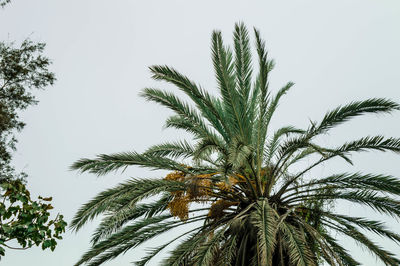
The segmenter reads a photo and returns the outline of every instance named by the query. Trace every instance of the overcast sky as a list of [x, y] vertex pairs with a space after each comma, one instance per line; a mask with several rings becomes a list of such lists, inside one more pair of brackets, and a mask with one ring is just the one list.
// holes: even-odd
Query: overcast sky
[[[96, 154], [135, 150], [140, 152], [150, 145], [169, 139], [176, 139], [184, 135], [179, 132], [161, 129], [168, 112], [152, 103], [147, 103], [137, 95], [143, 87], [174, 88], [151, 80], [147, 66], [155, 64], [167, 64], [175, 67], [213, 92], [215, 83], [210, 56], [210, 38], [212, 30], [221, 29], [226, 41], [231, 42], [234, 23], [241, 20], [250, 27], [257, 26], [266, 41], [270, 54], [276, 61], [276, 68], [272, 75], [272, 87], [277, 89], [289, 80], [297, 84], [282, 102], [274, 122], [276, 126], [293, 125], [305, 127], [310, 119], [317, 120], [328, 110], [340, 104], [371, 97], [388, 97], [400, 103], [400, 1], [347, 0], [325, 1], [241, 1], [225, 0], [201, 1], [175, 0], [117, 1], [84, 0], [54, 1], [15, 0], [4, 9], [0, 11], [0, 40], [20, 41], [27, 37], [47, 43], [45, 54], [53, 60], [52, 68], [58, 79], [55, 85], [37, 94], [40, 103], [24, 112], [23, 118], [27, 125], [19, 137], [18, 151], [15, 155], [15, 165], [29, 174], [28, 185], [33, 195], [53, 196], [55, 212], [59, 211], [70, 221], [77, 209], [99, 192], [131, 177], [163, 176], [164, 173], [134, 167], [123, 173], [118, 173], [99, 178], [88, 174], [79, 175], [68, 170], [72, 162], [83, 157], [92, 157]], [[7, 251], [0, 265], [18, 265], [70, 266], [88, 249], [90, 237], [97, 222], [89, 224], [78, 234], [67, 233], [54, 252], [35, 248], [25, 251]], [[392, 115], [363, 117], [341, 126], [321, 141], [328, 146], [369, 134], [381, 134], [400, 137], [400, 112]], [[355, 166], [349, 169], [340, 161], [325, 165], [317, 171], [323, 175], [333, 172], [358, 171], [400, 175], [400, 156], [393, 154], [368, 153], [354, 156]], [[339, 204], [338, 210], [346, 214], [362, 215], [388, 221], [389, 225], [399, 233], [400, 227], [396, 221], [375, 215], [370, 210]], [[342, 242], [365, 266], [379, 265], [375, 259], [350, 241]], [[144, 248], [129, 252], [105, 265], [126, 265], [144, 255]], [[391, 242], [374, 239], [396, 254], [400, 254], [400, 248]], [[159, 244], [158, 240], [149, 242], [148, 248]], [[150, 264], [158, 265], [157, 259]], [[160, 240], [173, 236], [168, 234]]]

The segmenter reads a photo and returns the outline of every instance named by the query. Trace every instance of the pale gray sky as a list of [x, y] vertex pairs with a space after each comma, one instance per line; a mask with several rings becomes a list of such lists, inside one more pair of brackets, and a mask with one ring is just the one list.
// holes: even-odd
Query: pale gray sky
[[[20, 41], [29, 36], [34, 40], [47, 42], [46, 55], [53, 60], [52, 68], [58, 79], [55, 86], [37, 94], [41, 103], [22, 114], [27, 126], [20, 135], [15, 164], [29, 174], [28, 185], [34, 195], [53, 196], [56, 210], [62, 212], [69, 221], [80, 206], [99, 192], [131, 177], [158, 176], [164, 174], [139, 168], [99, 178], [89, 174], [78, 175], [67, 170], [71, 163], [82, 157], [92, 157], [96, 154], [135, 150], [142, 151], [149, 146], [167, 139], [177, 139], [180, 133], [161, 129], [168, 114], [165, 110], [138, 97], [138, 92], [145, 87], [172, 88], [151, 80], [147, 67], [154, 64], [167, 64], [175, 67], [212, 91], [215, 84], [210, 55], [210, 36], [213, 29], [221, 29], [226, 41], [231, 41], [233, 26], [236, 21], [242, 21], [250, 27], [256, 26], [265, 38], [271, 55], [278, 65], [272, 75], [272, 87], [277, 88], [290, 80], [297, 84], [283, 101], [274, 122], [276, 126], [290, 124], [305, 126], [309, 119], [318, 120], [326, 110], [346, 102], [373, 97], [387, 97], [400, 102], [400, 1], [347, 0], [327, 1], [316, 0], [290, 1], [237, 1], [231, 0], [205, 1], [172, 0], [122, 1], [53, 1], [15, 0], [0, 12], [0, 39]], [[89, 246], [89, 238], [97, 223], [88, 224], [79, 234], [67, 233], [54, 252], [42, 251], [38, 248], [21, 252], [8, 250], [0, 265], [18, 265], [71, 266]], [[392, 115], [375, 117], [371, 116], [360, 118], [333, 131], [322, 143], [334, 145], [344, 140], [370, 134], [381, 134], [400, 137], [400, 112]], [[340, 161], [326, 165], [318, 171], [323, 175], [335, 171], [360, 171], [398, 175], [400, 171], [400, 156], [392, 154], [369, 153], [353, 157], [357, 165], [345, 169]], [[342, 243], [366, 266], [379, 265], [373, 257], [347, 240]], [[144, 254], [142, 247], [104, 265], [127, 265]], [[337, 208], [344, 213], [380, 218], [369, 210], [340, 204]], [[400, 247], [376, 237], [377, 241], [396, 254], [400, 254]], [[399, 233], [399, 223], [383, 217]], [[148, 247], [157, 246], [159, 239], [149, 243]], [[173, 237], [167, 234], [163, 239]]]

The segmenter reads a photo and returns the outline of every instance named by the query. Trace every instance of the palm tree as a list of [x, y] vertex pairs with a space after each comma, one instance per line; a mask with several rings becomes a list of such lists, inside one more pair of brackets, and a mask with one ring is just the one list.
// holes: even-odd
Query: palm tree
[[[150, 66], [153, 79], [173, 84], [190, 98], [191, 105], [170, 92], [151, 88], [144, 89], [141, 95], [172, 110], [175, 114], [167, 119], [165, 127], [180, 129], [190, 133], [193, 139], [159, 144], [151, 147], [143, 153], [129, 152], [98, 156], [94, 159], [81, 159], [73, 164], [72, 169], [101, 175], [133, 165], [159, 170], [169, 170], [169, 175], [156, 179], [131, 179], [115, 187], [102, 192], [80, 208], [72, 222], [72, 228], [77, 231], [86, 223], [99, 215], [103, 217], [93, 236], [92, 245], [77, 264], [98, 265], [177, 227], [189, 224], [199, 225], [151, 250], [147, 256], [135, 263], [142, 266], [171, 244], [176, 246], [161, 265], [317, 265], [324, 262], [330, 265], [360, 265], [332, 235], [339, 233], [351, 238], [371, 252], [386, 265], [399, 265], [400, 260], [369, 239], [363, 231], [372, 232], [400, 243], [400, 235], [386, 228], [382, 222], [360, 217], [353, 217], [336, 213], [332, 205], [337, 199], [368, 207], [382, 214], [400, 218], [400, 202], [395, 199], [400, 193], [400, 181], [394, 177], [380, 174], [344, 173], [321, 177], [308, 175], [314, 168], [331, 159], [339, 157], [351, 164], [350, 153], [372, 150], [400, 152], [400, 139], [369, 136], [347, 142], [337, 147], [323, 147], [315, 142], [316, 137], [327, 133], [330, 129], [355, 117], [370, 113], [389, 113], [400, 108], [399, 104], [387, 99], [373, 99], [351, 102], [326, 113], [320, 122], [312, 122], [305, 130], [286, 125], [272, 133], [269, 129], [270, 122], [281, 98], [294, 84], [289, 82], [273, 95], [269, 89], [269, 75], [275, 63], [268, 58], [264, 43], [258, 31], [254, 29], [257, 54], [257, 73], [253, 79], [249, 34], [245, 26], [240, 23], [235, 25], [233, 51], [224, 45], [219, 31], [212, 33], [212, 57], [220, 96], [213, 96], [174, 69], [167, 66]], [[308, 158], [311, 164], [300, 170], [299, 161]]]

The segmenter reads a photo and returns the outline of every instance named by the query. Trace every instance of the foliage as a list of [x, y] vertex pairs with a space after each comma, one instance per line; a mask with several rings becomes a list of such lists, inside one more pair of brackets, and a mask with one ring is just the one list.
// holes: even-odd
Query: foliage
[[3, 7], [12, 1], [10, 0], [0, 0], [0, 7]]
[[[33, 201], [30, 196], [30, 193], [21, 181], [17, 180], [15, 181], [1, 182], [1, 189], [3, 192], [1, 196], [3, 200], [0, 204], [0, 256], [5, 256], [5, 248], [18, 249], [27, 249], [34, 245], [39, 246], [40, 244], [43, 250], [49, 248], [53, 251], [57, 244], [56, 239], [62, 239], [61, 233], [65, 232], [66, 223], [63, 219], [63, 215], [57, 215], [55, 219], [50, 220], [50, 215], [49, 210], [54, 208], [49, 202], [53, 198], [43, 198], [39, 196], [38, 201]], [[6, 242], [15, 240], [21, 247], [13, 247]]]
[[[5, 248], [20, 249], [26, 249], [35, 245], [54, 250], [57, 243], [55, 239], [61, 239], [61, 233], [65, 231], [66, 224], [62, 215], [57, 215], [56, 219], [50, 220], [49, 210], [53, 208], [48, 202], [52, 198], [41, 198], [37, 201], [33, 201], [24, 183], [26, 177], [26, 173], [17, 173], [11, 164], [12, 153], [15, 149], [16, 140], [15, 133], [23, 129], [25, 124], [19, 119], [19, 112], [31, 105], [35, 105], [37, 101], [31, 91], [35, 89], [42, 89], [55, 81], [54, 74], [47, 69], [51, 61], [42, 55], [45, 45], [44, 43], [35, 43], [27, 39], [16, 49], [14, 43], [0, 42], [0, 182], [2, 194], [0, 196], [0, 256], [5, 256]], [[1, 1], [0, 6], [4, 5], [10, 1]], [[21, 247], [13, 247], [16, 241]]]
[[37, 103], [34, 96], [31, 92], [32, 89], [41, 89], [52, 84], [55, 80], [54, 74], [47, 69], [51, 61], [42, 55], [45, 45], [44, 43], [34, 43], [29, 40], [25, 40], [18, 48], [14, 48], [14, 43], [8, 43], [0, 42], [0, 179], [10, 179], [21, 178], [25, 174], [16, 174], [10, 163], [16, 142], [15, 133], [23, 128], [25, 124], [19, 119], [19, 111]]
[[[101, 193], [80, 208], [70, 226], [75, 230], [80, 230], [82, 226], [99, 215], [103, 215], [103, 220], [93, 235], [92, 246], [76, 264], [98, 265], [142, 244], [148, 240], [182, 225], [203, 221], [202, 225], [194, 228], [149, 251], [147, 256], [135, 263], [143, 266], [162, 250], [175, 241], [182, 240], [161, 265], [317, 265], [324, 262], [330, 265], [360, 265], [332, 236], [339, 233], [353, 239], [387, 265], [399, 265], [400, 260], [369, 239], [362, 231], [372, 232], [400, 243], [400, 235], [386, 228], [383, 223], [365, 218], [345, 216], [334, 211], [333, 204], [338, 200], [344, 200], [396, 218], [400, 218], [400, 203], [396, 198], [400, 193], [400, 180], [389, 175], [356, 173], [340, 173], [329, 176], [316, 176], [312, 169], [334, 158], [342, 158], [347, 163], [352, 163], [350, 155], [356, 152], [374, 150], [400, 153], [400, 139], [370, 136], [344, 143], [337, 147], [325, 147], [317, 143], [316, 137], [328, 133], [330, 129], [361, 115], [393, 112], [400, 109], [399, 105], [391, 100], [376, 98], [363, 101], [354, 101], [327, 112], [320, 122], [311, 122], [308, 128], [299, 129], [289, 125], [270, 133], [270, 122], [281, 99], [293, 85], [290, 81], [274, 94], [269, 90], [269, 75], [275, 63], [269, 58], [259, 32], [255, 30], [258, 69], [253, 70], [248, 31], [243, 24], [236, 24], [233, 50], [223, 44], [221, 33], [215, 30], [212, 35], [212, 57], [220, 96], [212, 95], [174, 69], [167, 66], [150, 66], [153, 79], [173, 84], [188, 96], [192, 103], [186, 102], [170, 92], [152, 88], [143, 89], [142, 94], [146, 99], [161, 104], [176, 113], [166, 120], [166, 127], [186, 130], [193, 139], [163, 143], [153, 146], [143, 153], [130, 152], [102, 155], [92, 159], [82, 159], [73, 164], [72, 169], [103, 175], [132, 165], [171, 171], [162, 179], [133, 179]], [[306, 158], [311, 165], [297, 164]], [[142, 203], [147, 199], [154, 200], [150, 203]]]

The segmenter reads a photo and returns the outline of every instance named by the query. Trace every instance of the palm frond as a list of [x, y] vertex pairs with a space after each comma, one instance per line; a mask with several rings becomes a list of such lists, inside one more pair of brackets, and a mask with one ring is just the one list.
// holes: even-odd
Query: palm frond
[[106, 239], [96, 244], [87, 252], [83, 255], [81, 259], [76, 265], [80, 265], [85, 262], [90, 266], [98, 265], [116, 257], [128, 250], [136, 247], [148, 240], [168, 231], [183, 225], [199, 221], [204, 219], [205, 215], [191, 217], [185, 222], [175, 220], [159, 223], [171, 217], [170, 215], [163, 215], [149, 218], [126, 227], [122, 230], [112, 235]]
[[376, 191], [364, 190], [360, 190], [358, 191], [345, 192], [335, 191], [330, 193], [322, 194], [302, 195], [291, 198], [285, 201], [288, 203], [292, 203], [307, 200], [330, 200], [334, 199], [336, 200], [341, 199], [358, 204], [365, 205], [382, 214], [386, 214], [395, 218], [400, 216], [400, 201], [398, 201], [386, 196], [380, 196]]
[[395, 257], [395, 255], [390, 252], [385, 250], [370, 240], [370, 239], [360, 232], [354, 227], [347, 224], [342, 225], [325, 224], [329, 227], [345, 235], [354, 239], [358, 243], [364, 246], [373, 254], [383, 262], [387, 265], [395, 266], [400, 264], [400, 260]]
[[[253, 142], [255, 146], [256, 154], [255, 163], [257, 166], [257, 179], [260, 180], [260, 170], [263, 160], [263, 151], [266, 139], [267, 129], [267, 125], [266, 121], [268, 104], [270, 103], [268, 88], [269, 84], [268, 79], [269, 72], [273, 69], [275, 63], [271, 60], [268, 60], [267, 53], [265, 46], [265, 42], [261, 38], [258, 30], [254, 29], [256, 40], [256, 45], [258, 57], [259, 65], [259, 72], [256, 81], [251, 102], [252, 106], [257, 106], [256, 110], [251, 113], [252, 118], [255, 129], [252, 130], [253, 134]], [[256, 113], [257, 117], [253, 117]]]
[[[396, 195], [400, 195], [400, 180], [392, 176], [386, 175], [375, 174], [349, 173], [344, 173], [342, 174], [337, 174], [324, 178], [304, 183], [301, 187], [297, 186], [298, 190], [302, 187], [311, 187], [325, 185], [331, 185], [338, 186], [343, 189], [352, 189], [356, 188], [374, 190], [378, 192], [384, 192]], [[321, 186], [321, 190], [325, 189]]]
[[280, 225], [280, 229], [283, 235], [284, 242], [287, 247], [290, 262], [294, 265], [305, 266], [310, 266], [315, 265], [311, 252], [303, 235], [291, 225], [286, 222], [282, 222]]
[[181, 182], [162, 179], [133, 179], [100, 193], [94, 198], [79, 209], [72, 221], [70, 227], [77, 232], [86, 222], [93, 219], [100, 214], [108, 211], [113, 205], [113, 203], [118, 202], [119, 199], [129, 197], [130, 205], [133, 206], [142, 199], [167, 191], [176, 191], [185, 189], [185, 184]]
[[250, 92], [251, 88], [251, 76], [252, 74], [251, 59], [250, 42], [247, 29], [243, 23], [237, 23], [235, 26], [234, 35], [233, 33], [234, 39], [235, 61], [236, 78], [236, 82], [238, 86], [238, 89], [241, 100], [241, 105], [244, 110], [247, 110], [247, 106]]
[[336, 254], [340, 257], [341, 261], [342, 264], [346, 266], [354, 266], [361, 265], [361, 263], [360, 263], [353, 258], [348, 252], [348, 251], [339, 244], [338, 243], [333, 237], [326, 233], [322, 232], [320, 232], [320, 233]]
[[313, 125], [309, 128], [309, 135], [314, 136], [319, 134], [324, 133], [333, 127], [345, 122], [349, 120], [354, 117], [365, 114], [370, 113], [390, 113], [396, 110], [400, 110], [400, 105], [390, 100], [381, 98], [373, 98], [368, 100], [360, 101], [355, 101], [343, 106], [340, 106], [331, 111], [327, 112], [320, 123]]
[[324, 216], [337, 222], [341, 224], [346, 224], [350, 227], [349, 223], [350, 223], [366, 230], [387, 238], [400, 244], [400, 235], [393, 232], [387, 229], [383, 222], [379, 221], [370, 220], [366, 218], [362, 217], [352, 217], [344, 215], [336, 214], [324, 211], [323, 214]]
[[[149, 68], [153, 75], [153, 79], [158, 80], [162, 80], [174, 84], [191, 98], [205, 118], [211, 123], [218, 132], [227, 132], [227, 128], [224, 120], [220, 113], [216, 111], [215, 103], [217, 100], [202, 89], [198, 87], [195, 83], [191, 81], [186, 77], [174, 69], [167, 66], [153, 66]], [[227, 137], [226, 133], [221, 134], [225, 137]]]
[[190, 143], [185, 140], [181, 140], [183, 141], [168, 142], [152, 146], [145, 151], [144, 153], [145, 155], [156, 156], [165, 157], [167, 156], [173, 158], [171, 159], [178, 158], [182, 158], [184, 159], [192, 157], [195, 149], [194, 148]]
[[116, 232], [122, 228], [125, 224], [130, 222], [140, 217], [149, 218], [155, 215], [160, 213], [165, 210], [168, 204], [172, 199], [172, 195], [165, 193], [160, 199], [152, 203], [146, 204], [145, 203], [132, 205], [131, 198], [124, 199], [122, 205], [119, 201], [116, 209], [112, 208], [112, 211], [108, 211], [106, 216], [102, 220], [98, 227], [96, 229], [92, 236], [91, 242], [94, 244]]
[[252, 224], [257, 228], [257, 235], [259, 243], [258, 249], [260, 250], [260, 261], [261, 265], [270, 265], [272, 261], [272, 257], [275, 247], [276, 243], [276, 239], [275, 235], [277, 231], [277, 227], [278, 223], [277, 218], [275, 213], [269, 204], [264, 200], [258, 202], [256, 206], [256, 210], [252, 212], [251, 219]]
[[104, 175], [117, 170], [121, 169], [126, 169], [128, 166], [135, 165], [148, 168], [155, 170], [166, 170], [164, 169], [186, 172], [189, 170], [181, 165], [183, 164], [170, 159], [164, 157], [151, 155], [147, 154], [141, 154], [134, 152], [124, 152], [122, 153], [117, 153], [109, 155], [103, 154], [98, 155], [96, 159], [81, 159], [75, 162], [70, 168], [74, 170], [78, 170], [81, 172], [86, 172], [93, 173], [99, 175]]
[[266, 114], [265, 121], [267, 128], [270, 123], [271, 119], [277, 108], [280, 100], [282, 96], [286, 94], [288, 91], [294, 84], [293, 82], [288, 82], [285, 86], [281, 88], [273, 98], [272, 98], [267, 110]]
[[148, 252], [147, 256], [143, 257], [140, 261], [136, 261], [133, 263], [137, 266], [144, 266], [160, 252], [168, 246], [180, 238], [181, 238], [186, 235], [193, 232], [193, 231], [197, 231], [203, 227], [197, 227], [193, 229], [184, 233], [164, 244], [158, 247], [150, 249], [150, 252]]
[[202, 265], [206, 266], [210, 265], [212, 266], [214, 261], [215, 261], [216, 254], [220, 248], [220, 243], [222, 238], [223, 239], [224, 238], [225, 228], [221, 228], [217, 233], [213, 232], [213, 234], [208, 240], [201, 244], [196, 253], [194, 257], [194, 261], [196, 265]]
[[185, 131], [193, 134], [194, 135], [194, 139], [198, 139], [201, 140], [206, 139], [219, 149], [224, 150], [224, 143], [225, 143], [223, 139], [213, 132], [197, 126], [189, 120], [182, 117], [178, 115], [174, 116], [172, 116], [167, 119], [165, 125], [166, 128], [172, 128], [185, 130]]
[[[338, 254], [334, 251], [323, 236], [319, 231], [319, 230], [310, 225], [306, 222], [300, 220], [299, 222], [304, 229], [308, 236], [313, 240], [314, 248], [315, 249], [313, 253], [321, 254], [325, 261], [329, 263], [330, 265], [334, 265], [338, 264], [339, 266], [343, 266], [342, 261], [342, 260]], [[318, 258], [315, 258], [315, 264], [318, 265]], [[317, 248], [314, 247], [316, 246]]]
[[[389, 151], [399, 153], [400, 149], [400, 139], [396, 138], [385, 138], [382, 136], [377, 136], [371, 137], [369, 136], [350, 142], [344, 144], [338, 148], [334, 149], [326, 149], [326, 153], [322, 154], [322, 157], [317, 161], [301, 171], [283, 185], [278, 194], [278, 195], [282, 195], [285, 190], [298, 179], [302, 177], [305, 173], [309, 171], [315, 167], [326, 161], [339, 156], [347, 160], [347, 154], [351, 152], [357, 152], [370, 150]], [[315, 146], [310, 146], [310, 143], [308, 141], [304, 142], [298, 140], [297, 144], [294, 140], [293, 144], [286, 144], [283, 150], [287, 150], [285, 151], [281, 151], [282, 155], [280, 161], [288, 153], [287, 149], [291, 149], [291, 150], [298, 148], [310, 147], [315, 148]]]
[[183, 265], [185, 264], [187, 259], [196, 249], [208, 236], [211, 231], [211, 229], [202, 228], [201, 232], [197, 232], [193, 233], [184, 241], [183, 241], [172, 251], [170, 256], [162, 261], [161, 265], [170, 266], [178, 266]]
[[214, 31], [212, 35], [212, 57], [218, 85], [222, 98], [224, 113], [230, 129], [231, 135], [237, 135], [244, 139], [245, 135], [242, 118], [240, 114], [240, 110], [239, 105], [240, 101], [240, 97], [236, 87], [234, 71], [233, 57], [231, 51], [223, 45], [222, 37], [220, 32]]
[[280, 139], [284, 136], [288, 136], [291, 134], [301, 134], [305, 133], [305, 131], [294, 127], [292, 126], [287, 126], [279, 129], [274, 133], [272, 138], [271, 139], [268, 143], [266, 149], [266, 155], [265, 164], [268, 165], [270, 164], [272, 159], [279, 147], [280, 141]]
[[221, 248], [221, 254], [216, 264], [218, 266], [223, 266], [232, 264], [236, 255], [237, 241], [237, 237], [236, 235], [232, 235], [234, 236], [228, 238], [225, 242], [223, 246]]

